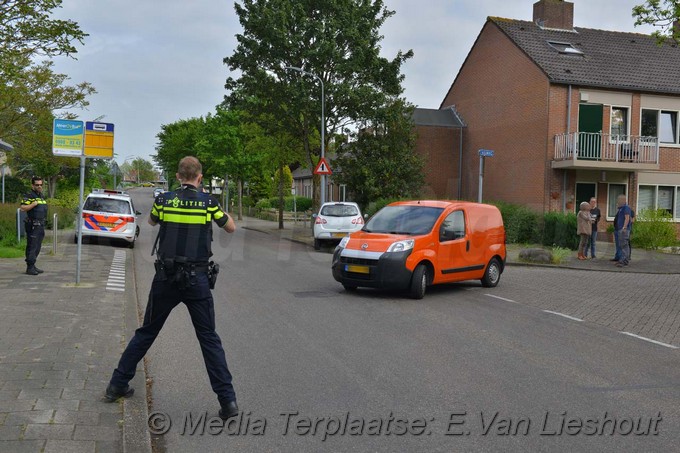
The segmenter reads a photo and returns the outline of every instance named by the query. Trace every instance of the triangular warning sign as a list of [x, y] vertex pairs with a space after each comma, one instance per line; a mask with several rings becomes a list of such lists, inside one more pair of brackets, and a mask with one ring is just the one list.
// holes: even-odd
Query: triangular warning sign
[[331, 169], [328, 163], [325, 158], [321, 158], [318, 163], [313, 173], [317, 175], [331, 175], [332, 173]]

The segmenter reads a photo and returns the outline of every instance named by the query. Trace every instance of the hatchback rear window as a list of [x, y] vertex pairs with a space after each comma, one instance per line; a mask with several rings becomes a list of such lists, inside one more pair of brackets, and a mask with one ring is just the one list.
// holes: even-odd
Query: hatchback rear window
[[91, 197], [87, 199], [83, 209], [89, 211], [94, 211], [121, 214], [131, 214], [130, 203], [124, 200], [101, 198]]
[[359, 215], [359, 211], [355, 206], [351, 205], [327, 205], [322, 208], [320, 214], [324, 216], [335, 217], [342, 217], [355, 216]]

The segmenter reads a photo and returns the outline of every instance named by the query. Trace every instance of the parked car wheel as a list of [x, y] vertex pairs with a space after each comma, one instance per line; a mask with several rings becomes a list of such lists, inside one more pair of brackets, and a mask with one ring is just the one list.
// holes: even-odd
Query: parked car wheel
[[499, 283], [501, 274], [501, 267], [499, 262], [497, 258], [492, 258], [489, 263], [487, 267], [483, 277], [481, 281], [483, 287], [495, 287]]
[[414, 299], [422, 299], [424, 296], [426, 291], [428, 280], [428, 276], [427, 267], [423, 264], [419, 264], [414, 271], [412, 277], [410, 288], [410, 296]]

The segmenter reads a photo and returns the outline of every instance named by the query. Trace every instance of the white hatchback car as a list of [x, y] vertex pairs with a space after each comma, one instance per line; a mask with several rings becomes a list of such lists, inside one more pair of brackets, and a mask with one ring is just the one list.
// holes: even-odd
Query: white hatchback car
[[329, 202], [322, 205], [320, 210], [316, 217], [313, 230], [314, 234], [314, 246], [315, 250], [319, 250], [323, 242], [338, 242], [344, 237], [353, 232], [361, 229], [364, 225], [364, 219], [357, 204], [352, 202]]
[[[127, 241], [129, 248], [134, 248], [136, 238], [139, 234], [138, 217], [141, 213], [135, 210], [130, 195], [123, 191], [102, 189], [96, 189], [88, 195], [84, 203], [81, 224], [83, 240], [87, 237], [104, 238]], [[77, 242], [77, 232], [74, 240]]]

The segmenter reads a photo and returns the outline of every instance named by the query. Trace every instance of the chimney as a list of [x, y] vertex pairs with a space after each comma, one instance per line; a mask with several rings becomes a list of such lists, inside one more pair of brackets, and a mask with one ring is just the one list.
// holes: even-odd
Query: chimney
[[540, 26], [546, 28], [569, 30], [573, 30], [573, 3], [562, 0], [540, 0], [533, 5], [533, 21]]

